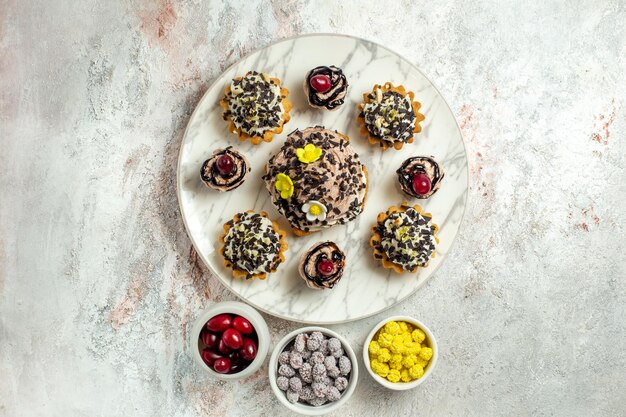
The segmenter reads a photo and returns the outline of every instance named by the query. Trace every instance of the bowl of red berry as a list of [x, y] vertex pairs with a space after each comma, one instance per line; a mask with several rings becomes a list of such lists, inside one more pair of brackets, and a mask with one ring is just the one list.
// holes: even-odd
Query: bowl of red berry
[[266, 322], [260, 314], [253, 308], [241, 302], [228, 301], [216, 304], [204, 311], [195, 322], [191, 336], [191, 343], [193, 355], [199, 365], [215, 378], [223, 380], [234, 380], [244, 378], [256, 372], [262, 365], [267, 355], [269, 349], [270, 337]]

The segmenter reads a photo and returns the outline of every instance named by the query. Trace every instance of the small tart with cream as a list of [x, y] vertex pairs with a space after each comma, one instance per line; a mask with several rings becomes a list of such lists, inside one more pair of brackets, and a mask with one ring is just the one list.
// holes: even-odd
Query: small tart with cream
[[421, 132], [420, 122], [424, 120], [424, 115], [418, 112], [422, 104], [414, 100], [414, 93], [406, 90], [402, 85], [396, 86], [388, 82], [381, 86], [377, 84], [373, 87], [372, 92], [363, 94], [363, 102], [359, 104], [357, 120], [361, 125], [361, 132], [368, 137], [369, 143], [379, 145], [385, 150], [391, 147], [397, 150], [401, 149], [405, 143], [412, 143], [414, 139], [414, 134]]
[[439, 163], [433, 157], [423, 156], [416, 156], [405, 160], [396, 172], [401, 190], [409, 196], [421, 199], [426, 199], [433, 195], [440, 188], [442, 179], [444, 178], [444, 172]]
[[318, 242], [302, 254], [299, 265], [299, 271], [300, 275], [310, 289], [332, 289], [339, 281], [343, 274], [345, 266], [345, 255], [333, 241], [326, 241], [324, 242]]
[[249, 140], [256, 145], [264, 141], [270, 143], [274, 135], [282, 132], [284, 124], [290, 120], [289, 113], [293, 106], [288, 99], [288, 90], [281, 86], [279, 78], [271, 78], [268, 74], [251, 71], [242, 76], [235, 78], [225, 90], [225, 95], [220, 102], [220, 106], [224, 109], [223, 117], [229, 124], [229, 131], [236, 133], [241, 141]]
[[435, 256], [436, 244], [440, 243], [436, 235], [439, 227], [432, 222], [432, 214], [424, 213], [419, 205], [411, 206], [403, 202], [399, 207], [392, 206], [385, 212], [380, 213], [377, 218], [377, 223], [372, 229], [372, 234], [369, 245], [374, 249], [374, 258], [380, 260], [384, 268], [391, 269], [398, 273], [407, 272], [415, 272], [420, 268], [426, 267], [430, 259]]
[[200, 174], [202, 180], [206, 186], [221, 192], [231, 191], [243, 184], [251, 170], [250, 164], [245, 156], [230, 146], [225, 149], [219, 149], [214, 151], [212, 156], [203, 163]]
[[268, 218], [268, 214], [264, 212], [256, 213], [252, 211], [235, 214], [234, 218], [224, 224], [224, 230], [220, 237], [221, 246], [219, 250], [224, 259], [224, 265], [228, 268], [232, 268], [232, 273], [235, 278], [258, 279], [265, 279], [268, 273], [275, 272], [281, 263], [285, 261], [284, 253], [288, 247], [285, 237], [286, 233], [280, 229], [277, 223]]

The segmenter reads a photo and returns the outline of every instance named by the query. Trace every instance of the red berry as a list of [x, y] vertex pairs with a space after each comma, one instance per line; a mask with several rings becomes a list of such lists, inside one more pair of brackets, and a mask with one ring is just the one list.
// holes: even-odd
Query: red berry
[[226, 344], [225, 344], [223, 339], [220, 339], [219, 343], [218, 344], [218, 351], [223, 354], [229, 354], [231, 350], [230, 349]]
[[216, 163], [217, 167], [218, 170], [220, 174], [225, 175], [231, 174], [234, 168], [234, 161], [232, 157], [226, 154], [222, 154], [218, 159]]
[[211, 318], [207, 323], [206, 327], [210, 330], [214, 332], [222, 332], [231, 327], [232, 323], [232, 319], [230, 315], [226, 314], [221, 314]]
[[209, 349], [204, 349], [201, 353], [202, 358], [205, 363], [209, 366], [213, 366], [215, 361], [220, 358], [224, 357], [220, 354]]
[[213, 349], [217, 348], [219, 342], [219, 338], [217, 334], [207, 331], [203, 333], [202, 338], [203, 343], [209, 348]]
[[317, 268], [318, 272], [324, 276], [328, 276], [332, 275], [335, 271], [335, 266], [334, 264], [331, 260], [327, 259], [323, 259], [325, 260], [321, 260], [317, 265]]
[[427, 175], [423, 174], [416, 174], [412, 180], [412, 187], [414, 192], [418, 195], [424, 195], [431, 191], [431, 182]]
[[312, 77], [309, 82], [311, 87], [316, 91], [320, 93], [325, 93], [331, 89], [331, 83], [330, 79], [327, 75], [319, 74]]
[[233, 349], [239, 349], [242, 345], [243, 339], [240, 333], [236, 329], [230, 328], [223, 333], [222, 337], [222, 341], [228, 348]]
[[214, 370], [219, 373], [224, 374], [228, 373], [231, 369], [231, 363], [230, 359], [226, 358], [220, 358], [215, 360], [213, 367]]
[[241, 357], [242, 358], [247, 361], [253, 361], [257, 354], [257, 345], [253, 340], [248, 338], [244, 338], [242, 346], [239, 352]]
[[236, 316], [233, 321], [232, 326], [232, 327], [238, 331], [242, 334], [251, 334], [253, 331], [253, 327], [251, 323], [246, 319], [245, 318], [240, 316]]

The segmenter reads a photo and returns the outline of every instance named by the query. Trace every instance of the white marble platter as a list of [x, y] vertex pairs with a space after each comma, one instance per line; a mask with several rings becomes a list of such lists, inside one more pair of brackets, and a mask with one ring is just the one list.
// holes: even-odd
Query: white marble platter
[[[468, 189], [468, 161], [461, 134], [451, 110], [432, 83], [411, 63], [386, 48], [371, 42], [347, 36], [318, 34], [283, 40], [249, 55], [225, 71], [206, 92], [191, 117], [181, 145], [178, 169], [178, 197], [187, 232], [204, 263], [239, 297], [262, 311], [293, 321], [326, 324], [352, 321], [375, 314], [404, 300], [432, 276], [444, 260], [459, 230], [466, 204]], [[319, 124], [347, 135], [369, 172], [369, 189], [364, 212], [352, 222], [303, 237], [293, 236], [286, 221], [273, 207], [262, 179], [265, 163], [280, 147], [289, 132]], [[272, 142], [258, 145], [240, 141], [228, 130], [218, 103], [231, 79], [250, 70], [265, 72], [280, 79], [290, 92], [289, 99], [294, 104], [291, 120]], [[368, 242], [377, 214], [404, 201], [421, 204], [440, 228], [436, 256], [427, 267], [416, 274], [398, 274], [382, 267], [374, 259]], [[248, 281], [232, 278], [231, 271], [223, 266], [218, 239], [223, 224], [237, 213], [249, 209], [268, 212], [288, 233], [288, 249], [285, 263], [265, 280]], [[425, 118], [422, 132], [416, 135], [413, 144], [406, 145], [399, 151], [372, 146], [359, 132], [356, 116], [362, 94], [387, 81], [403, 85], [415, 94]], [[297, 272], [298, 259], [304, 250], [320, 240], [334, 240], [347, 254], [347, 268], [341, 281], [331, 290], [318, 291], [308, 288]], [[236, 190], [221, 194], [204, 186], [199, 175], [201, 165], [215, 149], [231, 145], [244, 153], [252, 164], [252, 171], [246, 182]], [[306, 71], [320, 65], [336, 65], [343, 69], [350, 87], [346, 102], [337, 112], [309, 108], [302, 86]], [[428, 200], [411, 199], [399, 191], [395, 171], [407, 157], [431, 154], [443, 167], [445, 174], [440, 190]]]

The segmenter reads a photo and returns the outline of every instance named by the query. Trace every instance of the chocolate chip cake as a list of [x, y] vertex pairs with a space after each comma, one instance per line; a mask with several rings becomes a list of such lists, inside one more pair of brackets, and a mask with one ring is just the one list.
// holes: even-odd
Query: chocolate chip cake
[[280, 229], [276, 223], [269, 219], [266, 212], [256, 213], [252, 211], [235, 214], [234, 218], [224, 224], [224, 230], [220, 238], [221, 245], [220, 252], [224, 259], [225, 266], [233, 269], [234, 278], [244, 277], [248, 279], [265, 279], [268, 273], [275, 272], [281, 263], [285, 260], [284, 253], [287, 249], [287, 244], [284, 239], [286, 233]]
[[270, 143], [274, 135], [283, 131], [283, 125], [291, 119], [289, 113], [293, 105], [288, 100], [288, 90], [281, 86], [279, 78], [271, 78], [268, 74], [251, 71], [242, 76], [233, 79], [231, 84], [226, 88], [225, 95], [219, 105], [224, 109], [223, 118], [229, 122], [229, 130], [238, 135], [240, 140], [249, 140], [255, 145], [264, 141]]
[[432, 222], [432, 215], [428, 213], [423, 213], [420, 205], [410, 206], [404, 203], [399, 207], [391, 207], [385, 212], [378, 214], [377, 223], [372, 229], [372, 235], [370, 243], [374, 250], [374, 258], [380, 260], [385, 268], [393, 269], [397, 272], [415, 272], [421, 267], [426, 267], [431, 257], [435, 257], [435, 249], [439, 238], [435, 237], [439, 227]]
[[419, 111], [421, 104], [414, 100], [414, 92], [406, 92], [403, 86], [395, 86], [389, 82], [382, 85], [375, 85], [371, 92], [363, 95], [363, 101], [359, 106], [358, 121], [361, 125], [361, 132], [368, 137], [370, 143], [379, 145], [385, 150], [391, 147], [397, 150], [401, 149], [405, 143], [412, 143], [414, 139], [414, 134], [421, 131], [420, 122], [424, 120], [424, 116]]
[[367, 171], [350, 145], [348, 137], [336, 132], [318, 126], [301, 130], [296, 130], [289, 134], [279, 152], [270, 158], [263, 177], [271, 197], [272, 202], [279, 212], [286, 217], [296, 235], [303, 235], [339, 224], [343, 224], [356, 218], [363, 210], [367, 189]]

